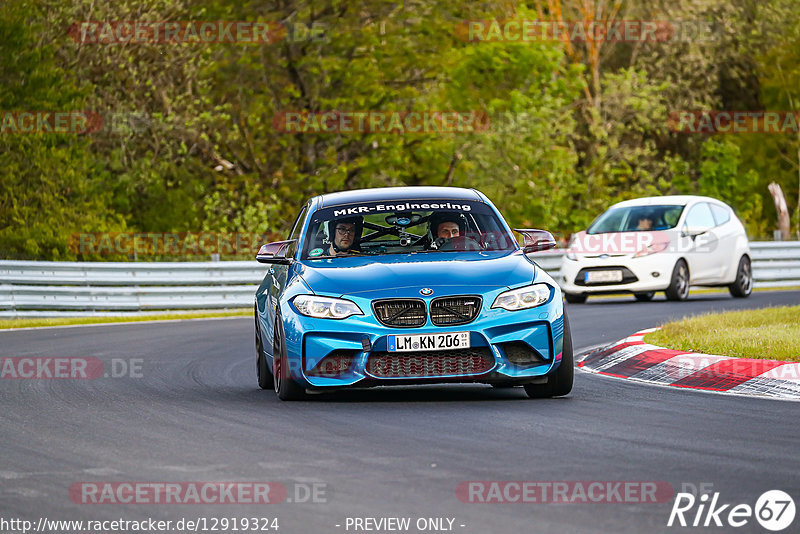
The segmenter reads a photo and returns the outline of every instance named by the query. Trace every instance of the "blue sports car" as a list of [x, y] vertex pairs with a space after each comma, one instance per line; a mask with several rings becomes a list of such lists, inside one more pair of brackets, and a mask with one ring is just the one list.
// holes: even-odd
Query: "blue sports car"
[[453, 382], [485, 383], [497, 387], [523, 386], [530, 398], [568, 395], [573, 384], [573, 347], [559, 285], [525, 254], [556, 246], [552, 234], [541, 230], [514, 230], [523, 236], [522, 248], [496, 207], [478, 190], [446, 187], [399, 187], [340, 192], [313, 197], [301, 208], [287, 240], [262, 245], [256, 259], [271, 265], [255, 297], [255, 340], [258, 383], [261, 388], [274, 388], [280, 400], [301, 400], [308, 392], [341, 388]]

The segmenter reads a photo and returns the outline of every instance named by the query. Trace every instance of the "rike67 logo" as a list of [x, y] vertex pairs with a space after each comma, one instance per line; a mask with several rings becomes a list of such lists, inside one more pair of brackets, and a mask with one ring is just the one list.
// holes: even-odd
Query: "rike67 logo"
[[751, 524], [753, 518], [765, 529], [776, 532], [784, 530], [791, 525], [795, 517], [795, 504], [791, 496], [780, 490], [770, 490], [758, 497], [754, 506], [744, 503], [734, 505], [730, 503], [721, 503], [719, 491], [712, 494], [705, 493], [697, 497], [691, 493], [677, 493], [668, 521], [667, 526], [696, 527], [707, 527], [711, 526], [722, 527], [727, 526], [736, 528]]

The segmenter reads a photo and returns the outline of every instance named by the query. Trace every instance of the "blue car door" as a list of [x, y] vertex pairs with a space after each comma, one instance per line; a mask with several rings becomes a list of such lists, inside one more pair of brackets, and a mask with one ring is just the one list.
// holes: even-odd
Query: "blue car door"
[[[283, 265], [276, 264], [271, 265], [267, 273], [268, 283], [268, 287], [263, 288], [266, 294], [266, 315], [270, 337], [269, 346], [271, 347], [274, 336], [274, 327], [280, 299], [286, 287], [290, 269], [294, 269], [292, 265]], [[301, 210], [296, 219], [292, 229], [287, 239], [292, 240], [298, 240], [305, 221], [308, 206], [306, 205]], [[298, 247], [297, 241], [289, 246], [286, 253], [286, 257], [291, 258], [295, 257]]]

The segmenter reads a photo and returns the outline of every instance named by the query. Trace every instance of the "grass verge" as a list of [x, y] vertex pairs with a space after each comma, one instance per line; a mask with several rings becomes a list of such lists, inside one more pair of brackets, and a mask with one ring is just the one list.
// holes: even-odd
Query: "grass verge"
[[103, 316], [81, 317], [47, 318], [24, 318], [0, 320], [0, 329], [7, 329], [54, 326], [134, 322], [161, 320], [173, 320], [222, 317], [252, 316], [253, 310], [249, 308], [227, 310], [205, 310], [193, 312], [166, 312], [132, 316]]
[[664, 324], [662, 329], [645, 336], [645, 342], [672, 349], [735, 357], [792, 361], [800, 361], [800, 306], [779, 307], [700, 315]]

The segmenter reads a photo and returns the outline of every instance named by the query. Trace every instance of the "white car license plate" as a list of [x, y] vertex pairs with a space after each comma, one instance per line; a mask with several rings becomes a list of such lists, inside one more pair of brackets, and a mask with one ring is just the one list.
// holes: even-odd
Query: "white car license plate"
[[389, 352], [434, 351], [461, 349], [470, 347], [470, 337], [469, 332], [453, 332], [451, 333], [421, 334], [403, 335], [389, 335], [387, 344]]
[[602, 271], [589, 271], [585, 273], [585, 283], [622, 282], [623, 275], [621, 270], [604, 270]]

